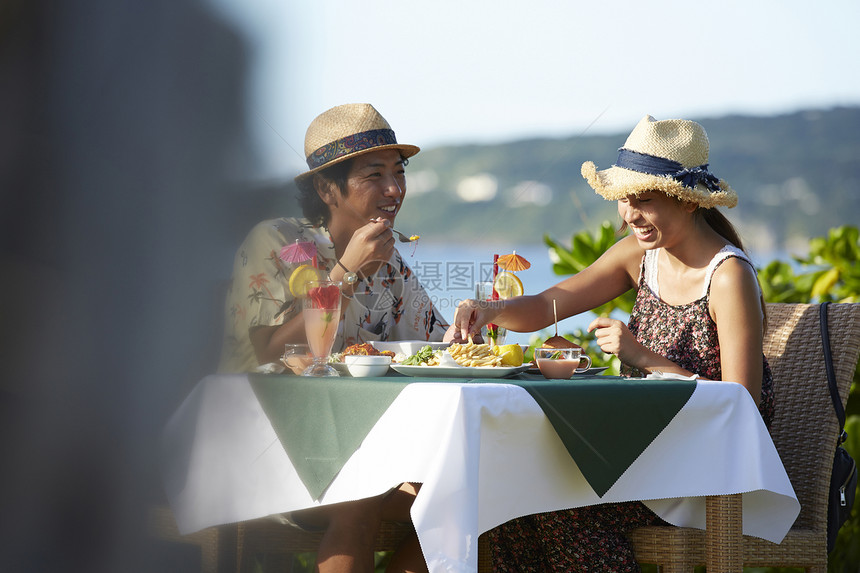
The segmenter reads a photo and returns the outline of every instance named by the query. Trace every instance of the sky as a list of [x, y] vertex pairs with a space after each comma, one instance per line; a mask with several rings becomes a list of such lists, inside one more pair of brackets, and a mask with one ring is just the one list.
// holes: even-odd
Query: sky
[[253, 178], [289, 177], [304, 169], [303, 144], [305, 130], [314, 117], [337, 104], [371, 102], [393, 126], [399, 141], [430, 148], [446, 144], [495, 143], [534, 137], [564, 137], [582, 134], [615, 133], [626, 135], [646, 113], [659, 119], [716, 117], [727, 114], [779, 114], [801, 109], [860, 104], [860, 4], [857, 0], [785, 1], [725, 0], [718, 3], [665, 0], [638, 1], [462, 0], [329, 0], [325, 2], [270, 0], [204, 0], [235, 25], [248, 45], [250, 57], [246, 91], [249, 125], [258, 161]]

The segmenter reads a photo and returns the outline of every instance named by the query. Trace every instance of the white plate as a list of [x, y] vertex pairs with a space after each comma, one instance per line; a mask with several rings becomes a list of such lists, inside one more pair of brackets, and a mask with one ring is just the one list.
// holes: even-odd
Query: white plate
[[371, 345], [379, 351], [391, 351], [397, 354], [402, 354], [406, 356], [412, 356], [425, 346], [429, 345], [434, 350], [447, 348], [451, 343], [437, 342], [432, 342], [417, 340], [411, 340], [409, 341], [372, 341]]
[[472, 378], [500, 378], [526, 371], [530, 365], [525, 364], [518, 367], [461, 367], [439, 366], [424, 366], [412, 365], [392, 364], [391, 369], [408, 376], [425, 377]]

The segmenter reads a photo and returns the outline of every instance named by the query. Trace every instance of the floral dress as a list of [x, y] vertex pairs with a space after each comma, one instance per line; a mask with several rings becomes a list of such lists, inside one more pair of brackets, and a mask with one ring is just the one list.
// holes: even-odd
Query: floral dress
[[[301, 302], [293, 297], [288, 286], [291, 273], [302, 264], [311, 262], [288, 263], [280, 258], [281, 249], [296, 242], [313, 242], [317, 266], [329, 273], [337, 263], [334, 245], [326, 228], [314, 227], [307, 219], [279, 218], [261, 222], [254, 227], [238, 250], [234, 262], [231, 284], [227, 294], [225, 331], [219, 372], [252, 372], [258, 365], [248, 332], [254, 326], [277, 326], [285, 323], [302, 311]], [[390, 260], [372, 276], [362, 276], [354, 286], [354, 295], [343, 312], [333, 348], [334, 353], [352, 344], [379, 340], [418, 340], [441, 341], [448, 326], [413, 272], [396, 249]]]
[[[628, 326], [638, 341], [682, 367], [703, 377], [713, 380], [722, 380], [719, 343], [716, 325], [710, 317], [709, 308], [709, 296], [711, 276], [726, 259], [733, 257], [739, 258], [752, 265], [745, 253], [733, 246], [726, 246], [714, 256], [708, 268], [701, 298], [688, 304], [673, 306], [663, 302], [659, 295], [659, 284], [656, 270], [660, 249], [645, 252], [637, 296]], [[765, 424], [769, 427], [773, 419], [775, 406], [772, 375], [767, 359], [763, 357], [762, 387], [759, 409]]]
[[[626, 533], [637, 527], [664, 522], [640, 501], [589, 506], [526, 516], [512, 520], [492, 530], [489, 534], [494, 570], [501, 573], [562, 572], [636, 572], [641, 571]], [[656, 269], [659, 250], [646, 251], [640, 276], [636, 301], [630, 317], [629, 328], [640, 342], [686, 369], [711, 379], [721, 380], [720, 356], [716, 327], [708, 312], [710, 280], [714, 271], [728, 257], [738, 257], [750, 262], [743, 252], [733, 247], [725, 247], [711, 262], [700, 299], [686, 305], [672, 306], [660, 300]], [[765, 359], [763, 368], [762, 393], [759, 410], [768, 427], [774, 414], [773, 384], [769, 366]]]

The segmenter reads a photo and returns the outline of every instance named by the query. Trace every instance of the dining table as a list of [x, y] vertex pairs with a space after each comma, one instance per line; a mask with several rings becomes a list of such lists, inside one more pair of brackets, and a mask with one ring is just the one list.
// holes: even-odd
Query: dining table
[[456, 377], [427, 370], [427, 375], [404, 376], [393, 372], [376, 378], [319, 378], [277, 374], [214, 374], [199, 380], [169, 420], [162, 436], [162, 474], [166, 494], [181, 533], [270, 516], [274, 518], [292, 511], [379, 495], [406, 481], [422, 484], [410, 512], [430, 572], [476, 572], [479, 535], [517, 516], [604, 503], [640, 500], [669, 524], [708, 530], [705, 500], [714, 496], [739, 496], [743, 520], [742, 531], [716, 530], [717, 543], [739, 543], [741, 533], [780, 543], [801, 509], [783, 465], [749, 391], [737, 383], [668, 376], [637, 378], [581, 374], [567, 380], [549, 380], [529, 372], [517, 372], [506, 378]]

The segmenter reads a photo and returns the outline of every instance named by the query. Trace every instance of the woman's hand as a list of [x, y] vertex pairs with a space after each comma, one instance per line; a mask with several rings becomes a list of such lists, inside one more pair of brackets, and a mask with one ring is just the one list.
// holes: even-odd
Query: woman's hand
[[604, 317], [600, 317], [591, 322], [588, 328], [589, 332], [595, 332], [597, 342], [604, 353], [617, 355], [622, 363], [646, 373], [658, 371], [686, 376], [690, 376], [694, 373], [682, 368], [667, 358], [652, 351], [638, 341], [629, 330], [626, 324], [621, 321]]
[[479, 339], [482, 327], [489, 323], [494, 322], [494, 318], [498, 315], [498, 308], [502, 301], [479, 301], [472, 299], [466, 299], [458, 304], [451, 327], [446, 335], [450, 335], [451, 341], [464, 343], [468, 341], [470, 335], [474, 339]]
[[[468, 342], [468, 339], [463, 339], [460, 330], [453, 324], [446, 330], [442, 341], [446, 343], [453, 343], [464, 344]], [[485, 342], [481, 334], [472, 334], [472, 342], [475, 344], [481, 344]]]
[[632, 366], [638, 366], [644, 351], [648, 352], [646, 348], [636, 340], [626, 325], [622, 321], [605, 317], [599, 317], [591, 322], [587, 330], [595, 333], [597, 343], [604, 353], [616, 355], [625, 364]]

